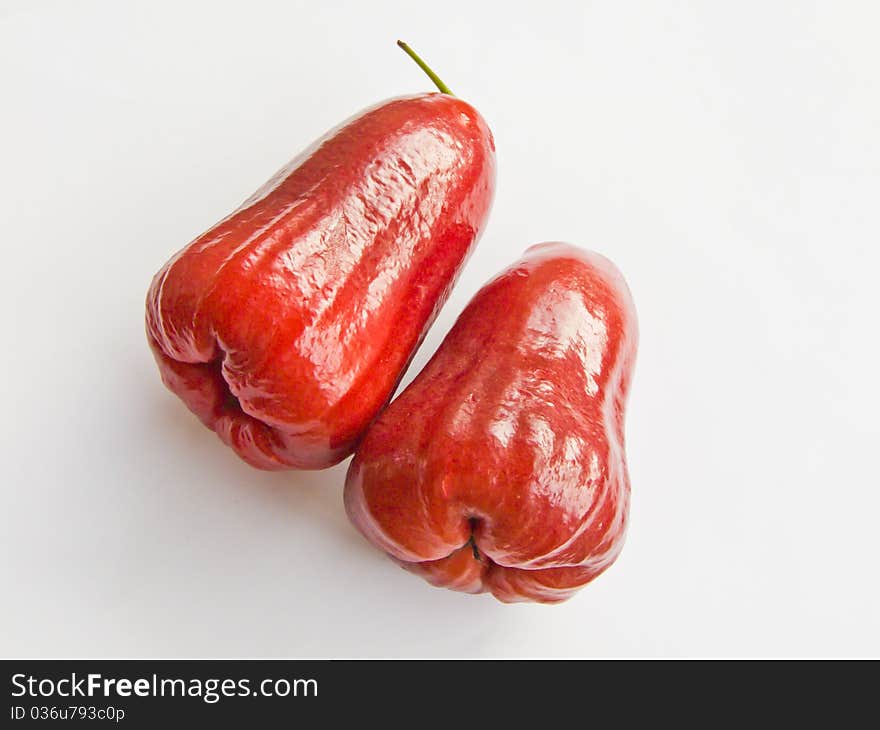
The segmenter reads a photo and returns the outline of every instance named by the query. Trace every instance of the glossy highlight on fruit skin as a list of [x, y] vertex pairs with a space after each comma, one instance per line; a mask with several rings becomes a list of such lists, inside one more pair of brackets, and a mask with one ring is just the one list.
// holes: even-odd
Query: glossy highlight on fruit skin
[[565, 244], [549, 243], [531, 247], [523, 258], [483, 287], [473, 298], [426, 367], [370, 428], [349, 469], [344, 500], [349, 518], [368, 539], [402, 565], [437, 586], [472, 593], [488, 591], [501, 601], [560, 602], [607, 569], [623, 546], [630, 491], [624, 448], [624, 411], [637, 349], [637, 319], [628, 288], [614, 265], [600, 255]]
[[432, 93], [397, 98], [372, 107], [325, 136], [278, 173], [236, 211], [181, 250], [155, 275], [146, 300], [147, 336], [165, 384], [249, 464], [262, 469], [326, 468], [349, 455], [374, 417], [388, 401], [414, 353], [443, 303], [485, 225], [494, 189], [495, 161], [493, 136], [477, 111], [467, 103], [446, 94]]

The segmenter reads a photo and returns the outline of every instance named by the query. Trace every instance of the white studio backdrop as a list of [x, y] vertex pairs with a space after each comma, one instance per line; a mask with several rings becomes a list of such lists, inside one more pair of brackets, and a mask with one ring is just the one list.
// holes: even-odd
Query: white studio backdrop
[[[879, 656], [880, 650], [878, 430], [877, 334], [880, 216], [880, 6], [871, 2], [318, 3], [314, 2], [0, 2], [0, 213], [4, 235], [0, 317], [3, 338], [0, 503], [0, 655], [125, 657]], [[495, 205], [487, 231], [404, 381], [412, 380], [477, 288], [536, 241], [564, 240], [604, 252], [625, 272], [640, 312], [641, 343], [626, 432], [634, 496], [628, 542], [618, 563], [565, 605], [512, 605], [431, 588], [375, 552], [347, 522], [340, 499], [346, 464], [324, 472], [261, 473], [240, 462], [161, 385], [143, 333], [143, 300], [151, 277], [171, 254], [240, 203], [289, 158], [339, 121], [383, 98], [430, 89], [429, 82], [393, 43], [408, 40], [458, 94], [480, 109], [496, 135], [499, 173]]]

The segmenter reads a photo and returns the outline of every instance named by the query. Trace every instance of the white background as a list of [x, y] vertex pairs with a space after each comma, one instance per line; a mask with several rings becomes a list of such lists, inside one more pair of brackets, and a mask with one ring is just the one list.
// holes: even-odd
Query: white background
[[[874, 2], [377, 3], [1, 2], [0, 10], [0, 134], [2, 486], [0, 549], [0, 656], [508, 657], [513, 656], [880, 656], [878, 310], [880, 223], [880, 12]], [[408, 39], [458, 94], [479, 107], [496, 135], [499, 170], [496, 200], [488, 229], [406, 379], [413, 378], [478, 286], [536, 241], [559, 239], [598, 249], [619, 264], [635, 295], [643, 335], [627, 425], [633, 497], [629, 539], [618, 564], [563, 606], [512, 605], [431, 588], [372, 550], [347, 522], [340, 499], [346, 464], [318, 473], [262, 473], [245, 466], [163, 388], [145, 342], [142, 303], [151, 277], [172, 253], [240, 203], [285, 161], [337, 122], [382, 98], [430, 89], [429, 82], [393, 43]]]

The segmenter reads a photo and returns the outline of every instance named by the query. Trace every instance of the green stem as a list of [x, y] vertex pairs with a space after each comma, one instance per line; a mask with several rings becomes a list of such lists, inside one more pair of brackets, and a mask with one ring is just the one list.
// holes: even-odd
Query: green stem
[[449, 88], [437, 75], [412, 49], [409, 45], [402, 41], [398, 40], [397, 45], [406, 52], [434, 83], [443, 94], [454, 95]]

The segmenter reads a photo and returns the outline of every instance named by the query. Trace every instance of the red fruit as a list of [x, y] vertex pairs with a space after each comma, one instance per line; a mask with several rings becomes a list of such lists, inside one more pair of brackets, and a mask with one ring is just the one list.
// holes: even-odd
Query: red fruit
[[490, 591], [501, 601], [561, 602], [606, 569], [620, 553], [624, 539], [630, 490], [624, 452], [624, 408], [637, 348], [637, 320], [628, 288], [618, 270], [603, 256], [554, 242], [531, 247], [524, 258], [491, 281], [473, 298], [427, 366], [370, 428], [348, 472], [344, 499], [350, 519], [372, 543], [433, 584], [471, 593]]
[[411, 358], [444, 301], [486, 222], [494, 185], [494, 146], [489, 129], [474, 107], [448, 94], [431, 93], [389, 100], [362, 113], [322, 139], [288, 165], [237, 210], [176, 254], [154, 278], [147, 299], [146, 323], [149, 340], [165, 384], [249, 464], [266, 469], [328, 467], [350, 454], [365, 430], [390, 397]]

